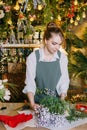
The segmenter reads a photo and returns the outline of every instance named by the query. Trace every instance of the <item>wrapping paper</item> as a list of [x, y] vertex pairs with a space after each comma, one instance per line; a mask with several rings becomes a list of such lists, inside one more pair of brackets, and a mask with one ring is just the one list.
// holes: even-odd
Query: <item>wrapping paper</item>
[[76, 121], [74, 121], [71, 123], [67, 125], [66, 123], [66, 125], [61, 127], [62, 128], [53, 128], [49, 130], [71, 130], [73, 128], [84, 124], [87, 123], [87, 118], [83, 118], [85, 119], [80, 119]]
[[[5, 125], [6, 130], [21, 130], [25, 128], [26, 127], [36, 127], [36, 122], [35, 118], [34, 113], [33, 114], [32, 112], [33, 118], [24, 122], [19, 123], [16, 127], [11, 127], [7, 124], [3, 123], [4, 127]], [[30, 115], [31, 113], [29, 110], [25, 110], [23, 111], [18, 111], [19, 114], [23, 114], [28, 115], [26, 114]]]
[[[37, 124], [36, 119], [34, 115], [34, 113], [31, 114], [33, 114], [33, 118], [30, 120], [19, 124], [14, 128], [11, 127], [5, 124], [4, 125], [6, 129], [7, 130], [21, 130], [25, 128], [26, 127], [37, 127]], [[50, 128], [50, 130], [69, 130], [80, 125], [87, 123], [87, 118], [83, 118], [85, 119], [80, 119], [76, 121], [74, 121], [70, 123], [67, 125], [67, 124], [63, 126], [58, 128], [59, 127], [55, 128]], [[18, 113], [22, 114], [23, 113], [28, 114], [31, 112], [28, 110], [24, 110], [26, 111], [18, 111]]]

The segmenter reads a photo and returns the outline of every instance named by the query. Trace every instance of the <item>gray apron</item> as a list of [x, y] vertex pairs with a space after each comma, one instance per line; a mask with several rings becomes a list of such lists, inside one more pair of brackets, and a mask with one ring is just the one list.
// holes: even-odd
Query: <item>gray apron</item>
[[[49, 62], [43, 61], [39, 61], [40, 56], [39, 51], [40, 50], [37, 50], [35, 51], [37, 64], [36, 65], [36, 78], [35, 78], [37, 89], [42, 90], [47, 90], [45, 91], [49, 90], [55, 93], [55, 95], [57, 94], [56, 89], [56, 87], [61, 76], [60, 61], [61, 52], [59, 50], [58, 53], [59, 59], [58, 59], [55, 61]], [[37, 93], [37, 90], [35, 96], [35, 100], [37, 103], [41, 103], [40, 102], [44, 97], [45, 96], [47, 95], [43, 93]]]

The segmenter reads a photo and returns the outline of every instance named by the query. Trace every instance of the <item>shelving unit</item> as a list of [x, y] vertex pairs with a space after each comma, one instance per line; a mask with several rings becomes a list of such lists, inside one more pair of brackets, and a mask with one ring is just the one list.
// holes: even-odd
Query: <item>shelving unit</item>
[[37, 48], [41, 47], [42, 44], [0, 44], [0, 48]]

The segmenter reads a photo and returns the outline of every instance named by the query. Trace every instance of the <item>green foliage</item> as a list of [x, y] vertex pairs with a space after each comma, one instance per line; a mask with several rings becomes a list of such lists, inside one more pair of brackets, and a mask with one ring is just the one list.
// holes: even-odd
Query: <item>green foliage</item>
[[78, 111], [74, 108], [71, 108], [69, 112], [69, 116], [65, 117], [67, 118], [68, 121], [69, 119], [69, 122], [75, 121], [79, 119], [82, 119], [87, 118], [87, 113], [81, 112], [82, 111]]
[[[85, 40], [81, 39], [77, 36], [71, 32], [67, 32], [66, 35], [66, 39], [67, 45], [66, 49], [69, 54], [68, 56], [69, 58], [69, 69], [70, 77], [75, 77], [73, 78], [79, 77], [84, 79], [87, 78], [87, 56], [84, 54], [83, 53], [81, 50], [81, 49], [85, 48], [85, 43], [86, 45]], [[87, 34], [84, 34], [85, 37]]]
[[83, 35], [83, 39], [85, 43], [85, 44], [83, 45], [87, 47], [87, 27], [86, 27]]
[[[53, 14], [52, 14], [50, 6], [46, 6], [44, 10], [44, 24], [46, 24], [51, 21], [51, 19], [53, 16]], [[48, 14], [49, 14], [49, 15], [48, 16]]]
[[[62, 25], [65, 30], [70, 24], [70, 17], [69, 19], [68, 14], [73, 13], [74, 13], [75, 17], [74, 15], [74, 22], [79, 14], [80, 17], [81, 15], [81, 19], [83, 19], [82, 16], [83, 10], [86, 10], [87, 8], [87, 6], [85, 2], [80, 0], [79, 2], [78, 0], [78, 6], [76, 6], [76, 10], [73, 12], [72, 13], [72, 9], [71, 5], [72, 6], [71, 0], [44, 0], [36, 1], [36, 4], [34, 0], [29, 0], [27, 4], [27, 6], [24, 12], [24, 9], [27, 1], [26, 0], [24, 1], [20, 0], [22, 1], [14, 0], [16, 1], [12, 0], [1, 0], [2, 4], [0, 4], [0, 10], [4, 10], [5, 15], [4, 17], [0, 19], [0, 23], [1, 27], [0, 28], [0, 32], [2, 37], [3, 38], [1, 39], [6, 38], [9, 33], [10, 27], [13, 27], [14, 29], [15, 34], [17, 37], [17, 23], [19, 16], [20, 13], [23, 13], [24, 17], [24, 19], [26, 19], [32, 23], [30, 24], [34, 26], [47, 24], [49, 21], [58, 19], [58, 15], [60, 15], [61, 19], [62, 20], [58, 22], [62, 22]], [[8, 13], [4, 8], [4, 6], [11, 6], [11, 9]], [[36, 17], [37, 18], [33, 20], [35, 21], [30, 21], [30, 20], [29, 14], [32, 17], [34, 14]], [[40, 10], [38, 9], [38, 5], [39, 3], [42, 7], [42, 9]], [[9, 24], [8, 22], [10, 19], [12, 23]], [[18, 6], [18, 10], [16, 7], [16, 9], [13, 7]], [[7, 32], [6, 34], [4, 33]], [[79, 11], [76, 11], [77, 10]]]
[[0, 90], [0, 100], [3, 101], [4, 101], [3, 96], [5, 93], [5, 89], [3, 88], [1, 89]]
[[7, 85], [11, 93], [11, 98], [14, 100], [16, 100], [18, 93], [19, 95], [19, 90], [17, 88], [18, 85], [17, 85], [13, 83], [7, 83], [9, 82], [5, 83], [5, 85]]
[[87, 57], [85, 55], [84, 56], [82, 52], [78, 50], [77, 52], [73, 52], [70, 58], [69, 66], [69, 70], [70, 74], [74, 75], [75, 77], [79, 77], [78, 76], [82, 78], [86, 78], [87, 76]]
[[66, 113], [64, 114], [66, 114], [66, 119], [70, 122], [75, 121], [79, 119], [87, 118], [87, 114], [83, 112], [79, 111], [78, 112], [75, 108], [75, 105], [73, 104], [68, 104], [70, 103], [64, 100], [62, 100], [59, 98], [51, 96], [48, 96], [42, 100], [41, 103], [43, 106], [48, 108], [51, 113], [62, 114]]
[[64, 100], [62, 100], [59, 98], [51, 96], [46, 96], [43, 100], [42, 98], [41, 104], [48, 108], [50, 109], [48, 110], [52, 113], [55, 113], [64, 114], [65, 110], [69, 110], [69, 106], [68, 102], [67, 102]]
[[79, 37], [74, 34], [75, 33], [70, 32], [66, 32], [66, 36], [67, 48], [69, 48], [69, 51], [73, 45], [75, 48], [80, 48], [84, 47], [84, 41], [82, 39], [78, 38]]

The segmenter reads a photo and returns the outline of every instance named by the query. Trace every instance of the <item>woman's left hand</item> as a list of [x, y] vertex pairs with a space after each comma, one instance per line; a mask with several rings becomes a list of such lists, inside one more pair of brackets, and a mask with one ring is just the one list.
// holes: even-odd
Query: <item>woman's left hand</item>
[[64, 94], [63, 92], [60, 96], [61, 100], [64, 100], [66, 96], [65, 92]]

